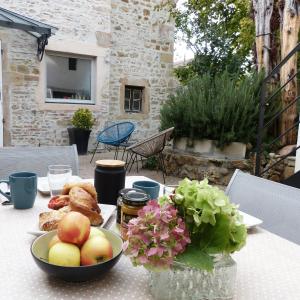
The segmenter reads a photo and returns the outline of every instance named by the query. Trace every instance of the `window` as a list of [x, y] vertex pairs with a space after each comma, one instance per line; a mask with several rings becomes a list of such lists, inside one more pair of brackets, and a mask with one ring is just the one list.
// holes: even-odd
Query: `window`
[[124, 108], [125, 112], [142, 112], [143, 97], [144, 89], [143, 87], [131, 86], [127, 86], [126, 84], [125, 89], [125, 95]]
[[94, 59], [89, 57], [66, 56], [57, 54], [46, 54], [46, 102], [63, 103], [76, 103], [95, 104], [92, 86], [92, 77], [94, 65]]

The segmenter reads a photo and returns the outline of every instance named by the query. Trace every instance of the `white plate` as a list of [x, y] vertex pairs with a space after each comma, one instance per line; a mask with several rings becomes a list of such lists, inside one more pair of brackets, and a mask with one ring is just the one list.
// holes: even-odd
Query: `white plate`
[[[104, 204], [100, 204], [101, 214], [103, 218], [103, 223], [98, 227], [105, 227], [109, 220], [112, 216], [116, 209], [116, 206], [114, 205]], [[27, 233], [37, 236], [39, 236], [45, 233], [46, 233], [46, 231], [42, 231], [37, 229], [35, 230], [28, 230]]]
[[239, 211], [240, 214], [243, 218], [243, 223], [246, 225], [247, 229], [250, 229], [257, 226], [261, 225], [263, 222], [262, 220], [250, 215], [245, 213], [241, 211]]
[[[45, 195], [50, 195], [50, 190], [49, 186], [48, 179], [47, 177], [38, 177], [37, 188], [39, 192]], [[77, 182], [81, 181], [81, 178], [78, 176], [72, 176], [70, 180], [70, 182]]]

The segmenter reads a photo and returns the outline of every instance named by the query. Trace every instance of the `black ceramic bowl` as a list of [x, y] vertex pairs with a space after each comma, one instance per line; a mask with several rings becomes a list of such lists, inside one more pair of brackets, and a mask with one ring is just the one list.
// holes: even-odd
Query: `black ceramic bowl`
[[46, 233], [42, 235], [34, 240], [31, 246], [31, 252], [34, 259], [37, 265], [45, 272], [49, 275], [68, 281], [76, 282], [83, 281], [87, 281], [94, 278], [99, 278], [105, 275], [119, 260], [121, 256], [122, 252], [122, 238], [113, 231], [101, 228], [101, 229], [105, 234], [107, 239], [111, 242], [113, 249], [113, 258], [105, 262], [94, 265], [89, 266], [69, 267], [65, 267], [52, 264], [48, 263], [48, 245], [52, 237], [56, 234], [56, 230]]

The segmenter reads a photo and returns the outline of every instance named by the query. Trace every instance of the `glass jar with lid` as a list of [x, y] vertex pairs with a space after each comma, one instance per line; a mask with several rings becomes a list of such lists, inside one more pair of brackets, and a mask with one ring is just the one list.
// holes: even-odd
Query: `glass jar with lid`
[[138, 215], [138, 211], [144, 207], [147, 203], [149, 200], [149, 196], [144, 191], [135, 189], [132, 189], [123, 194], [122, 200], [121, 211], [121, 234], [124, 240], [125, 238], [126, 240], [127, 229], [127, 225], [130, 220], [137, 217]]
[[123, 203], [123, 198], [124, 194], [130, 191], [141, 192], [143, 193], [144, 191], [140, 189], [134, 188], [124, 188], [119, 191], [119, 194], [117, 202], [117, 215], [116, 222], [119, 226], [121, 223], [121, 207]]

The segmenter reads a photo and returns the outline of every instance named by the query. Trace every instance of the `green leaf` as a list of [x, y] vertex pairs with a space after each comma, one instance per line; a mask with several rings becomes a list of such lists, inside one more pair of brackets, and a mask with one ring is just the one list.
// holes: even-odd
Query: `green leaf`
[[202, 238], [201, 243], [202, 245], [206, 245], [207, 252], [210, 253], [219, 253], [225, 250], [226, 249], [230, 239], [230, 220], [228, 216], [223, 214], [220, 214], [216, 215], [216, 221], [215, 226], [207, 226], [207, 227], [201, 238]]
[[188, 266], [203, 270], [212, 271], [213, 269], [213, 260], [211, 256], [203, 251], [202, 251], [195, 245], [190, 244], [187, 248], [184, 253], [180, 254], [181, 255], [176, 256], [176, 261], [186, 264]]

